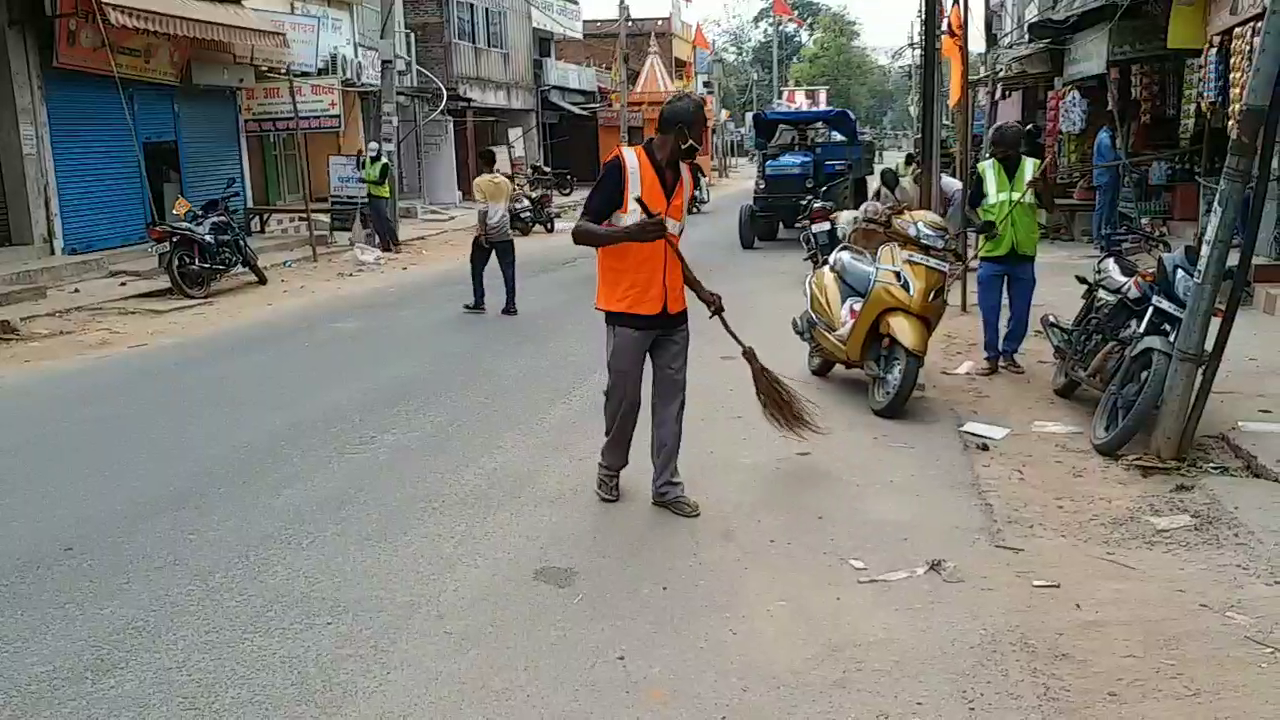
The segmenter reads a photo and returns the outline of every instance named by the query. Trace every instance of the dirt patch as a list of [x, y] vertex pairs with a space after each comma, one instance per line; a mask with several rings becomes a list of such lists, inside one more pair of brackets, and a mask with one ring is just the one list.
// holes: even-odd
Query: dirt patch
[[[993, 541], [1022, 551], [1008, 550], [1010, 569], [1026, 581], [1025, 595], [1014, 617], [1042, 683], [1042, 691], [1071, 717], [1261, 717], [1268, 706], [1280, 701], [1276, 654], [1244, 637], [1249, 632], [1269, 632], [1272, 617], [1280, 624], [1280, 599], [1272, 585], [1271, 554], [1209, 490], [1198, 487], [1199, 474], [1240, 473], [1220, 444], [1203, 446], [1195, 462], [1185, 468], [1109, 460], [1094, 453], [1086, 435], [1097, 395], [1083, 388], [1071, 402], [1055, 397], [1050, 390], [1052, 359], [1047, 342], [1034, 331], [1024, 346], [1025, 376], [1001, 373], [989, 378], [942, 374], [968, 360], [981, 360], [981, 326], [975, 310], [966, 316], [953, 307], [930, 346], [930, 393], [955, 409], [959, 423], [973, 420], [1009, 428], [1012, 432], [1000, 441], [966, 438], [982, 503], [990, 505]], [[1073, 267], [1041, 262], [1035, 316], [1049, 310], [1071, 317], [1079, 292], [1070, 284]], [[1186, 514], [1196, 519], [1192, 527], [1160, 532], [1147, 518]], [[1074, 435], [1033, 432], [1035, 421], [1055, 422], [1085, 430]], [[1035, 579], [1059, 582], [1058, 589], [1032, 589]], [[1146, 438], [1138, 438], [1128, 452], [1144, 452]], [[1228, 612], [1250, 619], [1248, 627], [1222, 613]]]

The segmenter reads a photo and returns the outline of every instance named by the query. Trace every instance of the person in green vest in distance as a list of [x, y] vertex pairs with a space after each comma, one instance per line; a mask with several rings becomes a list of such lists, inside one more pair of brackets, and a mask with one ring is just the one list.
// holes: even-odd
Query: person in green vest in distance
[[[1038, 218], [1038, 209], [1053, 211], [1052, 189], [1038, 176], [1042, 161], [1021, 154], [1025, 131], [1018, 123], [1006, 122], [991, 129], [991, 157], [979, 163], [970, 182], [968, 204], [980, 219], [977, 279], [978, 301], [983, 323], [985, 362], [977, 371], [977, 375], [988, 376], [1004, 369], [1017, 375], [1026, 371], [1016, 358], [1028, 331], [1033, 295], [1036, 283], [1035, 260], [1040, 232]], [[1009, 304], [1009, 320], [1002, 343], [999, 335], [1002, 297], [1007, 293]]]
[[393, 220], [390, 182], [391, 164], [382, 154], [380, 145], [376, 142], [369, 142], [367, 148], [367, 154], [361, 162], [361, 173], [368, 190], [369, 214], [373, 229], [378, 238], [380, 249], [387, 252], [400, 252], [400, 245]]

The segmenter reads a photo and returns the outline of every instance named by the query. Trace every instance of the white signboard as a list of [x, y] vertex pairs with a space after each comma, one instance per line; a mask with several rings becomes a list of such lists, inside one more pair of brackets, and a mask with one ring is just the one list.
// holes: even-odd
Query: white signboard
[[1106, 73], [1107, 69], [1110, 33], [1107, 25], [1087, 29], [1073, 36], [1063, 56], [1063, 69], [1062, 76], [1064, 83]]
[[290, 67], [297, 72], [314, 73], [318, 68], [319, 36], [319, 18], [257, 10], [253, 11], [270, 23], [276, 29], [286, 34], [289, 48], [275, 48], [254, 46], [254, 63]]
[[[335, 52], [352, 59], [356, 58], [355, 47], [354, 30], [349, 10], [340, 9], [302, 3], [296, 3], [295, 7], [300, 15], [317, 18], [318, 22], [318, 64], [324, 68], [329, 61], [330, 55]], [[336, 72], [336, 68], [331, 68], [330, 72]]]
[[360, 158], [354, 155], [329, 155], [328, 160], [329, 199], [352, 200], [363, 200], [367, 195], [367, 188], [362, 179], [360, 168]]
[[[240, 91], [240, 106], [246, 135], [265, 134], [294, 131], [294, 105], [289, 93], [290, 81], [269, 81]], [[339, 131], [342, 127], [342, 106], [338, 79], [334, 77], [298, 79], [294, 84], [300, 128], [302, 132]]]
[[357, 66], [356, 81], [361, 86], [379, 87], [381, 83], [381, 63], [380, 56], [377, 50], [360, 46]]
[[579, 4], [574, 0], [526, 0], [529, 2], [532, 27], [563, 36], [582, 40], [582, 13]]

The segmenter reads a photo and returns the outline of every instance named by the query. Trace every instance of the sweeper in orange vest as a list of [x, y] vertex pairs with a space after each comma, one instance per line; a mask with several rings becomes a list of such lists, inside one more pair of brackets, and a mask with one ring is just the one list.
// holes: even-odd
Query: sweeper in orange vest
[[[620, 146], [605, 162], [572, 234], [576, 245], [597, 248], [597, 309], [605, 314], [608, 380], [605, 396], [605, 438], [597, 472], [596, 493], [603, 502], [616, 502], [620, 497], [620, 474], [626, 466], [641, 404], [642, 383], [646, 356], [652, 364], [652, 503], [685, 518], [700, 515], [699, 505], [688, 496], [677, 472], [685, 403], [689, 332], [685, 288], [690, 286], [672, 247], [679, 244], [685, 225], [686, 209], [694, 186], [688, 163], [695, 161], [706, 126], [704, 102], [696, 95], [685, 93], [672, 97], [661, 107], [656, 135], [640, 146]], [[697, 298], [715, 315], [723, 312], [720, 296], [703, 289]]]

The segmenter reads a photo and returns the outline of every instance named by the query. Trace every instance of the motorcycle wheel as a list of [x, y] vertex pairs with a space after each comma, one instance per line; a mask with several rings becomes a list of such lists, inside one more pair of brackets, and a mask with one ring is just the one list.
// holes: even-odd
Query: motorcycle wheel
[[526, 237], [530, 235], [534, 227], [529, 223], [523, 220], [512, 220], [511, 227], [522, 236]]
[[557, 180], [555, 186], [555, 191], [561, 195], [566, 197], [571, 195], [575, 188], [575, 184], [572, 179], [566, 176], [563, 176]]
[[808, 371], [813, 375], [817, 377], [827, 377], [834, 369], [837, 363], [820, 355], [816, 349], [811, 346], [808, 353], [807, 363]]
[[1059, 397], [1065, 399], [1070, 399], [1080, 387], [1080, 382], [1072, 378], [1068, 374], [1068, 361], [1063, 358], [1058, 358], [1055, 363], [1054, 372], [1051, 381], [1051, 388], [1054, 394]]
[[260, 286], [268, 285], [268, 277], [259, 264], [259, 260], [257, 254], [247, 244], [243, 246], [246, 253], [245, 265], [254, 276]]
[[177, 293], [189, 299], [203, 299], [208, 297], [212, 283], [209, 275], [197, 268], [193, 267], [196, 263], [196, 257], [190, 245], [184, 244], [173, 249], [169, 254], [166, 270], [172, 286]]
[[1125, 448], [1139, 433], [1148, 419], [1154, 416], [1161, 397], [1171, 358], [1163, 353], [1153, 350], [1146, 350], [1132, 358], [1109, 383], [1095, 411], [1091, 425], [1091, 443], [1096, 452], [1104, 456], [1113, 457]]
[[890, 344], [880, 352], [878, 377], [870, 378], [868, 385], [868, 402], [873, 413], [877, 416], [890, 419], [900, 416], [917, 386], [919, 375], [924, 359], [911, 353], [897, 341], [890, 339]]
[[543, 228], [546, 232], [550, 234], [555, 232], [555, 222], [554, 218], [549, 218], [541, 224]]

